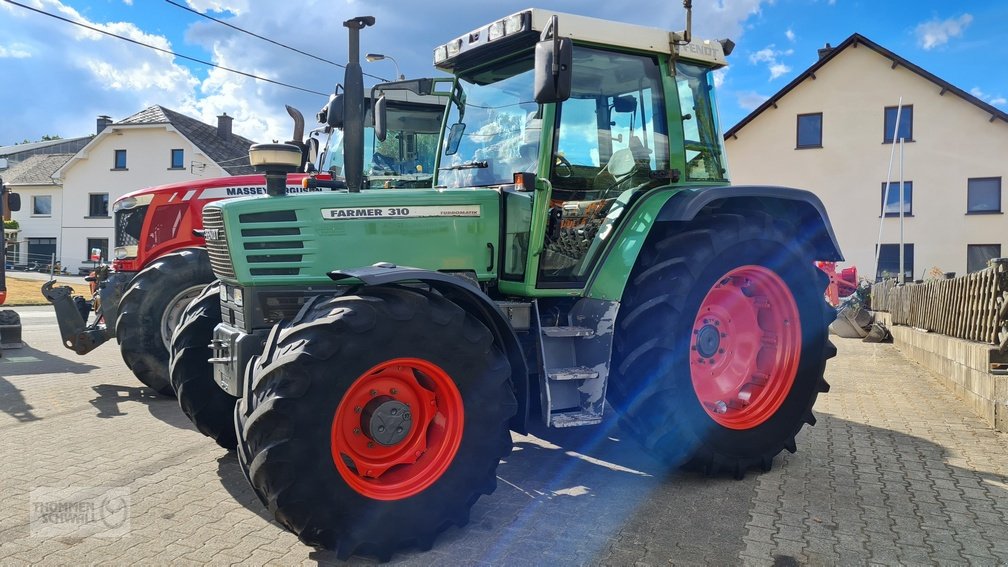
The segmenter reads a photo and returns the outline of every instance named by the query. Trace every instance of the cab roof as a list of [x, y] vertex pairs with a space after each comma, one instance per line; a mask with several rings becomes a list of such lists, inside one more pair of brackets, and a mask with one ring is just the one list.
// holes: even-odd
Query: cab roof
[[[719, 41], [696, 39], [687, 44], [677, 43], [674, 36], [679, 33], [661, 29], [559, 12], [538, 8], [529, 8], [489, 23], [435, 48], [435, 67], [452, 73], [457, 67], [465, 68], [480, 60], [487, 61], [486, 52], [492, 51], [504, 53], [533, 46], [554, 14], [558, 19], [559, 36], [568, 37], [578, 43], [589, 43], [669, 55], [702, 63], [715, 68], [727, 65], [723, 46]], [[496, 27], [513, 30], [490, 39], [491, 29]], [[441, 49], [444, 58], [440, 60], [438, 54]], [[509, 22], [510, 26], [504, 26], [504, 22]]]

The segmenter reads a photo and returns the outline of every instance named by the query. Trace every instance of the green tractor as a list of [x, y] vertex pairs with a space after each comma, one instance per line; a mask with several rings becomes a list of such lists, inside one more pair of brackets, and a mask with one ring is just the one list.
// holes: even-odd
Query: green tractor
[[[349, 19], [351, 51], [343, 99], [332, 102], [329, 120], [344, 120], [348, 192], [284, 196], [283, 183], [274, 183], [270, 196], [214, 202], [203, 210], [208, 253], [218, 280], [190, 305], [172, 341], [172, 380], [196, 384], [205, 394], [186, 412], [202, 431], [233, 447], [255, 492], [278, 520], [308, 544], [386, 559], [403, 547], [427, 549], [446, 526], [466, 524], [473, 503], [496, 488], [495, 469], [512, 448], [510, 431], [524, 432], [533, 418], [552, 428], [600, 424], [608, 402], [626, 431], [668, 464], [741, 477], [751, 468], [769, 470], [777, 453], [795, 450], [795, 437], [805, 424], [813, 424], [812, 404], [829, 387], [823, 378], [826, 360], [836, 353], [826, 334], [833, 314], [824, 301], [825, 276], [812, 261], [842, 259], [822, 203], [810, 192], [774, 187], [730, 186], [715, 105], [713, 71], [723, 66], [732, 43], [694, 40], [688, 31], [673, 32], [533, 9], [497, 20], [434, 49], [434, 63], [452, 79], [403, 81], [374, 88], [375, 132], [384, 130], [384, 90], [448, 97], [431, 189], [362, 190], [360, 129], [364, 95], [359, 74], [358, 33], [374, 18]], [[275, 145], [252, 147], [253, 162], [281, 181], [297, 149]]]

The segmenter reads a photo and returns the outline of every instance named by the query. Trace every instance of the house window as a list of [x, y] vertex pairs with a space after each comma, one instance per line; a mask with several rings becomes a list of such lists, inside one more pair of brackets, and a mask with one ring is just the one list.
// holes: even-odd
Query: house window
[[896, 122], [897, 113], [899, 112], [899, 129], [896, 135], [896, 141], [902, 138], [906, 141], [913, 141], [913, 107], [912, 106], [903, 106], [901, 110], [897, 107], [885, 107], [884, 130], [884, 143], [892, 143]]
[[[900, 182], [881, 183], [881, 195], [883, 204], [883, 212], [884, 216], [899, 216], [900, 212]], [[912, 204], [913, 186], [912, 181], [905, 181], [903, 184], [903, 212], [904, 216], [912, 216]], [[886, 195], [886, 188], [888, 184], [888, 195]]]
[[117, 149], [114, 153], [114, 169], [119, 170], [123, 170], [127, 169], [127, 151], [124, 149]]
[[[882, 244], [879, 252], [878, 269], [876, 276], [876, 282], [889, 278], [897, 278], [899, 273], [899, 267], [900, 261], [898, 244]], [[906, 281], [912, 281], [914, 270], [914, 244], [904, 244], [904, 273]]]
[[108, 217], [108, 201], [109, 197], [108, 193], [102, 193], [98, 194], [89, 194], [89, 217]]
[[967, 246], [967, 271], [971, 273], [986, 268], [988, 260], [1001, 257], [1001, 248], [1000, 244], [971, 244]]
[[38, 195], [32, 197], [32, 216], [51, 216], [52, 212], [52, 199], [51, 195]]
[[822, 113], [813, 113], [811, 114], [799, 114], [797, 117], [797, 137], [796, 148], [822, 148]]
[[181, 149], [171, 149], [171, 169], [184, 169], [184, 151]]
[[974, 213], [982, 214], [985, 213], [997, 213], [1001, 212], [1001, 177], [992, 177], [990, 178], [972, 178], [968, 179], [968, 183], [967, 214]]
[[[85, 252], [85, 262], [98, 262], [108, 260], [108, 238], [87, 238], [87, 249]], [[100, 258], [97, 260], [93, 259], [96, 257]]]

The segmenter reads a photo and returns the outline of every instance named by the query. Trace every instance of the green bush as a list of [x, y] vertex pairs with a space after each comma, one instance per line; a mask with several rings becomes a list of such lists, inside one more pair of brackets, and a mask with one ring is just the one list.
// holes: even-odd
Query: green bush
[[3, 227], [6, 229], [20, 229], [19, 224], [17, 220], [12, 219], [10, 220], [3, 220]]

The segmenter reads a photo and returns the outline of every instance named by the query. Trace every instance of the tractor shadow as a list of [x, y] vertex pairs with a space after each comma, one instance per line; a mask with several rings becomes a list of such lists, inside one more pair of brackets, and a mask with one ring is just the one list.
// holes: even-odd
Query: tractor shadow
[[59, 357], [47, 352], [36, 349], [25, 343], [22, 347], [14, 349], [4, 349], [0, 361], [0, 377], [25, 376], [43, 374], [86, 374], [99, 368], [90, 364], [78, 362], [80, 358], [75, 359]]
[[264, 520], [273, 524], [281, 529], [285, 529], [276, 522], [264, 504], [258, 499], [241, 470], [236, 453], [232, 450], [217, 458], [217, 473], [222, 486], [238, 503]]
[[[850, 533], [860, 533], [863, 556], [849, 556], [856, 563], [867, 564], [872, 556], [893, 546], [875, 535], [916, 507], [947, 516], [945, 527], [921, 517], [900, 536], [909, 540], [936, 541], [951, 529], [965, 539], [1006, 542], [1002, 522], [978, 523], [971, 527], [958, 526], [949, 510], [965, 509], [979, 518], [1004, 518], [1008, 503], [1008, 472], [959, 467], [958, 449], [916, 436], [820, 413], [818, 424], [799, 433], [797, 453], [777, 455], [772, 472], [751, 471], [741, 480], [670, 469], [653, 459], [610, 420], [588, 429], [550, 430], [535, 425], [527, 435], [513, 434], [514, 450], [497, 468], [497, 491], [476, 501], [465, 528], [451, 527], [438, 537], [431, 553], [408, 548], [394, 554], [390, 565], [603, 564], [738, 564], [749, 534], [754, 511], [784, 515], [800, 509], [809, 515], [797, 544], [803, 551], [777, 546], [769, 550], [765, 564], [833, 564], [846, 562], [842, 557], [816, 556], [814, 542], [828, 539], [836, 550], [843, 550]], [[332, 551], [315, 550], [308, 557], [322, 564], [378, 564], [373, 558], [356, 556], [342, 563]], [[947, 493], [951, 504], [931, 504], [938, 479], [949, 479], [967, 490]], [[890, 508], [877, 506], [871, 490], [894, 488], [883, 495]], [[848, 526], [851, 509], [857, 508], [865, 527]], [[996, 432], [977, 428], [975, 434], [998, 444]], [[243, 496], [257, 510], [263, 510], [253, 494]], [[1005, 557], [988, 557], [990, 564], [1003, 564]]]
[[0, 358], [0, 411], [7, 414], [23, 423], [35, 421], [43, 419], [33, 413], [33, 407], [24, 396], [23, 391], [15, 382], [7, 379], [16, 377], [20, 380], [26, 380], [35, 375], [60, 373], [85, 374], [97, 368], [93, 365], [77, 363], [25, 345], [15, 349], [4, 349]]
[[42, 419], [32, 412], [33, 408], [25, 399], [20, 389], [10, 382], [0, 377], [0, 411], [16, 419], [20, 422], [25, 423]]
[[109, 419], [129, 414], [128, 404], [132, 402], [142, 404], [155, 419], [172, 426], [181, 429], [195, 430], [195, 428], [182, 412], [174, 398], [163, 396], [144, 386], [127, 386], [116, 384], [99, 384], [92, 387], [97, 396], [88, 402], [98, 410], [96, 417], [103, 419]]

